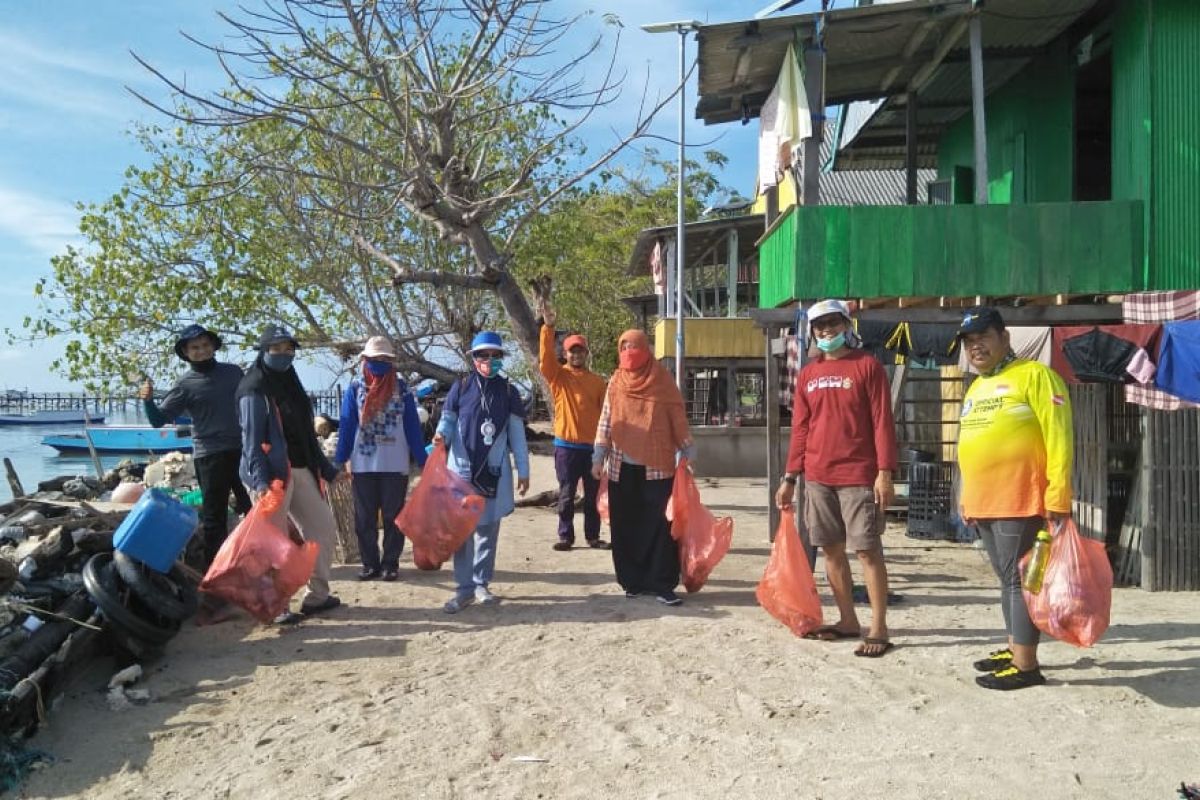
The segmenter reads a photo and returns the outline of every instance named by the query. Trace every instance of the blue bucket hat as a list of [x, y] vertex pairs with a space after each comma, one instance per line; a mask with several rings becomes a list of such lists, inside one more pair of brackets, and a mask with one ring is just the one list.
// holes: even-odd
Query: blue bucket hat
[[472, 341], [469, 352], [474, 353], [480, 350], [498, 350], [505, 355], [507, 355], [507, 351], [503, 346], [500, 334], [492, 331], [483, 331], [475, 335]]
[[200, 325], [193, 324], [188, 326], [178, 333], [176, 341], [174, 345], [174, 350], [181, 360], [188, 361], [185, 352], [186, 343], [202, 336], [208, 336], [212, 341], [214, 351], [222, 348], [222, 341], [219, 336]]

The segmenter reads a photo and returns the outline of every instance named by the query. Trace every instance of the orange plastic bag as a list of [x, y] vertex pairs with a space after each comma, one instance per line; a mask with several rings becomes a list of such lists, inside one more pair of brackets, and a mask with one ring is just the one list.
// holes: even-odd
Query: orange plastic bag
[[419, 546], [414, 543], [412, 549], [412, 554], [414, 566], [418, 569], [424, 571], [436, 571], [441, 569], [443, 562], [432, 560]]
[[404, 535], [412, 541], [415, 553], [420, 552], [425, 563], [443, 563], [448, 560], [474, 530], [484, 510], [486, 500], [476, 492], [470, 482], [450, 471], [447, 465], [446, 448], [439, 446], [434, 448], [423, 469], [421, 478], [413, 493], [396, 519], [396, 523]]
[[608, 474], [606, 469], [601, 479], [597, 495], [596, 503], [598, 513], [602, 521], [606, 523], [610, 523], [609, 493], [609, 481]]
[[678, 543], [683, 583], [686, 590], [692, 593], [700, 590], [715, 567], [728, 552], [733, 534], [733, 519], [729, 517], [717, 518], [702, 504], [698, 487], [688, 466], [687, 460], [683, 458], [676, 469], [669, 515], [672, 521], [672, 536]]
[[245, 609], [261, 622], [269, 622], [287, 609], [290, 599], [311, 578], [319, 552], [319, 545], [314, 542], [297, 543], [278, 525], [274, 515], [281, 505], [284, 493], [283, 482], [275, 481], [267, 495], [257, 503], [224, 542], [200, 585], [202, 591], [222, 598]]
[[[1103, 635], [1110, 622], [1113, 575], [1104, 543], [1081, 536], [1072, 520], [1067, 520], [1054, 537], [1041, 591], [1036, 595], [1022, 590], [1032, 621], [1039, 630], [1057, 639], [1079, 647], [1091, 647]], [[1020, 566], [1023, 577], [1033, 550], [1022, 558]]]
[[797, 636], [803, 636], [821, 625], [823, 621], [823, 613], [810, 562], [800, 539], [792, 510], [783, 510], [769, 561], [756, 591], [757, 601], [766, 611], [785, 625]]

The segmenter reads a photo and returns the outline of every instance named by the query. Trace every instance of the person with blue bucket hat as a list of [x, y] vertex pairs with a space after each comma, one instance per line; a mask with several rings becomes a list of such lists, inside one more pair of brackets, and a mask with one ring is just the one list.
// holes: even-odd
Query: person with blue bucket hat
[[241, 476], [257, 503], [263, 499], [274, 480], [286, 483], [285, 497], [278, 513], [284, 527], [289, 517], [305, 540], [319, 544], [319, 555], [298, 615], [285, 611], [275, 622], [282, 624], [299, 622], [302, 615], [313, 615], [337, 608], [342, 601], [329, 590], [334, 549], [336, 522], [330, 507], [322, 495], [319, 480], [333, 481], [340, 475], [323, 453], [315, 433], [311, 401], [303, 387], [293, 365], [298, 341], [283, 325], [274, 324], [266, 326], [258, 342], [259, 355], [239, 385], [237, 394], [243, 435], [242, 442]]
[[530, 463], [525, 430], [525, 409], [517, 391], [501, 373], [506, 350], [498, 333], [484, 330], [475, 336], [470, 346], [471, 372], [452, 386], [447, 395], [433, 444], [448, 447], [447, 465], [455, 473], [470, 481], [485, 500], [485, 507], [474, 532], [454, 554], [455, 596], [442, 607], [447, 614], [455, 614], [475, 601], [486, 606], [498, 605], [499, 599], [489, 588], [494, 573], [498, 536], [501, 520], [514, 511], [513, 464], [515, 460], [517, 492], [523, 497], [529, 488]]
[[193, 465], [202, 495], [201, 516], [205, 567], [211, 564], [228, 534], [228, 511], [231, 492], [237, 514], [245, 514], [251, 507], [250, 499], [238, 476], [241, 448], [241, 432], [235, 396], [243, 374], [241, 367], [216, 360], [215, 353], [223, 347], [221, 337], [198, 324], [191, 324], [180, 331], [174, 344], [174, 352], [189, 367], [158, 404], [153, 397], [154, 385], [147, 377], [138, 392], [148, 421], [154, 427], [161, 427], [183, 414], [192, 418]]

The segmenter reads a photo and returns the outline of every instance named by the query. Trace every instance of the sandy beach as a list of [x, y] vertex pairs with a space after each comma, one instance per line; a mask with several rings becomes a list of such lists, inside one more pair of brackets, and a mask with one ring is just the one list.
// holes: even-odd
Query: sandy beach
[[[1200, 782], [1200, 603], [1195, 595], [1116, 590], [1112, 626], [1097, 647], [1086, 651], [1051, 641], [1041, 653], [1049, 685], [1010, 694], [976, 688], [970, 663], [998, 645], [1002, 628], [996, 583], [981, 551], [968, 546], [911, 539], [894, 523], [885, 541], [894, 591], [902, 596], [889, 615], [895, 649], [878, 661], [853, 657], [854, 642], [823, 643], [798, 639], [758, 607], [753, 593], [769, 552], [762, 480], [701, 480], [702, 496], [714, 512], [736, 517], [733, 548], [704, 589], [673, 610], [646, 598], [627, 600], [612, 580], [609, 553], [585, 549], [554, 553], [554, 515], [550, 509], [520, 509], [502, 525], [495, 590], [505, 601], [497, 608], [472, 607], [452, 618], [439, 610], [452, 591], [451, 572], [418, 573], [406, 550], [399, 583], [357, 583], [352, 564], [335, 568], [336, 588], [346, 607], [293, 628], [260, 627], [247, 617], [209, 628], [187, 627], [139, 684], [152, 692], [152, 702], [120, 712], [108, 709], [104, 689], [113, 664], [105, 658], [72, 686], [30, 745], [55, 756], [16, 793], [26, 798], [680, 798], [1172, 798], [1181, 781]], [[536, 455], [532, 493], [554, 486], [552, 461]], [[828, 589], [822, 575], [818, 583], [830, 612]]]

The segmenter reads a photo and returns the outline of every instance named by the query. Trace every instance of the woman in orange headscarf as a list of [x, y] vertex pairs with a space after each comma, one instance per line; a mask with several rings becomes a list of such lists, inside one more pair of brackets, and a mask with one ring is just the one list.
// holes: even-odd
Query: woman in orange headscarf
[[665, 605], [676, 606], [683, 602], [674, 591], [680, 579], [680, 561], [665, 513], [672, 489], [677, 454], [691, 458], [692, 444], [682, 396], [669, 372], [652, 357], [646, 335], [640, 330], [628, 330], [619, 338], [619, 367], [610, 380], [597, 431], [593, 456], [593, 475], [600, 479], [607, 459], [612, 554], [617, 580], [629, 598], [652, 593]]

